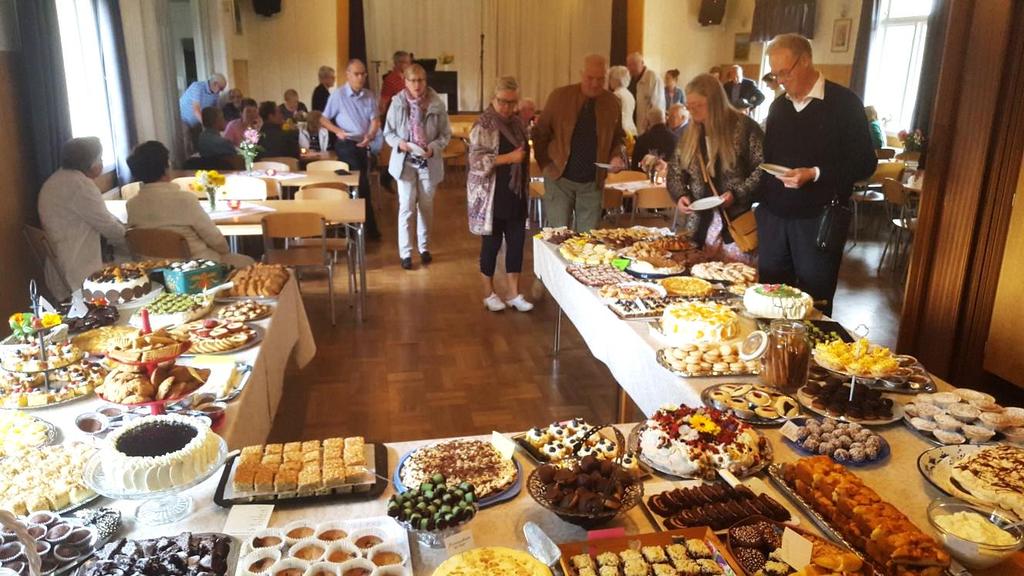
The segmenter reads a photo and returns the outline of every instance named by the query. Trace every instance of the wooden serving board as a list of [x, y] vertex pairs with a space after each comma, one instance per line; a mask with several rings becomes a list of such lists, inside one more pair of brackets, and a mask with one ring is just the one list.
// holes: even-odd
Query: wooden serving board
[[638, 549], [643, 546], [666, 546], [677, 543], [682, 543], [687, 539], [702, 539], [711, 549], [715, 560], [722, 568], [726, 575], [736, 576], [743, 573], [723, 542], [707, 527], [698, 527], [620, 537], [558, 544], [562, 553], [560, 561], [563, 574], [575, 576], [576, 572], [571, 566], [571, 560], [573, 556], [586, 553], [594, 557], [605, 552], [620, 552], [630, 549]]

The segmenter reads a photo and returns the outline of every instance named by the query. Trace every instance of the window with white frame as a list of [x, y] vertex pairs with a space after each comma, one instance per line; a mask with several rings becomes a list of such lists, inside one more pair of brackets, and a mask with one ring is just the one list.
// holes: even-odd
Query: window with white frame
[[879, 12], [879, 17], [871, 42], [865, 94], [865, 104], [874, 106], [886, 131], [891, 133], [913, 129], [913, 119], [917, 97], [929, 16], [933, 7], [933, 0], [882, 0]]
[[108, 95], [99, 28], [93, 0], [57, 0], [56, 3], [72, 131], [73, 137], [95, 136], [99, 138], [103, 147], [103, 162], [105, 171], [113, 169], [116, 161], [110, 102]]

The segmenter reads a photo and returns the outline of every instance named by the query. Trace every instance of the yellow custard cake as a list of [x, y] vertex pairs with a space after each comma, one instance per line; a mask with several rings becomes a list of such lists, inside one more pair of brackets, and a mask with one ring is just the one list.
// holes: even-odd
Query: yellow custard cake
[[673, 338], [690, 343], [716, 343], [734, 338], [738, 335], [739, 319], [736, 313], [726, 305], [710, 302], [684, 302], [667, 305], [661, 317], [661, 327], [664, 334]]

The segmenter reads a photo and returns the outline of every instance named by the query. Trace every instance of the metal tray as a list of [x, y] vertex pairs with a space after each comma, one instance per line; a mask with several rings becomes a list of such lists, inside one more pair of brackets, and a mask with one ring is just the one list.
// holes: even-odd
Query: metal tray
[[[224, 533], [208, 532], [202, 533], [193, 533], [193, 536], [199, 537], [208, 536], [219, 536], [229, 538], [229, 550], [226, 562], [226, 569], [223, 575], [217, 576], [232, 576], [236, 574], [238, 562], [242, 546], [240, 541], [233, 536]], [[87, 559], [78, 569], [75, 573], [75, 576], [85, 576], [87, 568], [96, 563], [96, 559]], [[154, 539], [141, 539], [134, 541], [150, 540]]]
[[[375, 499], [387, 489], [389, 480], [380, 473], [387, 470], [387, 448], [382, 444], [367, 444], [367, 448], [373, 446], [374, 458], [373, 456], [375, 483], [359, 485], [369, 487], [365, 490], [343, 492], [333, 489], [323, 493], [284, 495], [271, 494], [235, 496], [230, 485], [239, 453], [231, 454], [226, 461], [214, 497], [214, 502], [222, 507], [228, 508], [236, 504], [271, 503], [278, 506], [316, 504], [330, 500], [352, 500]], [[355, 485], [346, 485], [350, 488]]]
[[[738, 410], [715, 400], [710, 396], [714, 391], [728, 385], [747, 385], [765, 392], [775, 397], [785, 397], [790, 399], [796, 406], [799, 411], [801, 404], [790, 395], [782, 393], [760, 384], [738, 383], [725, 383], [713, 385], [706, 388], [701, 392], [701, 399], [706, 406], [724, 411], [730, 411], [740, 420], [749, 424], [760, 426], [774, 426], [781, 425], [792, 419], [781, 415], [775, 418], [764, 418], [756, 414], [752, 409]], [[799, 415], [793, 418], [799, 418]]]
[[731, 371], [719, 372], [714, 371], [705, 373], [691, 373], [674, 369], [664, 358], [664, 353], [665, 349], [659, 349], [656, 354], [657, 362], [664, 368], [670, 372], [681, 377], [692, 378], [731, 376], [750, 376], [759, 374], [760, 370], [750, 371], [741, 371], [735, 372]]

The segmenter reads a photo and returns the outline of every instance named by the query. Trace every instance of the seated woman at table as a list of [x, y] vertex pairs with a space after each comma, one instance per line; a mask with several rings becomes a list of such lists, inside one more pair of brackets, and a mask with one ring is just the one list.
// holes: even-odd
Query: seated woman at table
[[[751, 209], [752, 197], [763, 173], [759, 166], [763, 159], [763, 131], [755, 121], [730, 106], [721, 84], [711, 74], [702, 74], [693, 79], [685, 88], [686, 103], [691, 115], [690, 127], [685, 131], [667, 165], [666, 183], [668, 190], [677, 203], [686, 230], [692, 233], [694, 240], [711, 259], [756, 264], [756, 252], [744, 253], [733, 241], [724, 218], [735, 218]], [[717, 195], [725, 201], [719, 208], [697, 211], [689, 207], [694, 200]]]
[[[490, 105], [473, 125], [470, 135], [467, 193], [470, 232], [481, 236], [480, 271], [485, 296], [484, 305], [492, 312], [503, 310], [508, 305], [522, 312], [530, 311], [534, 306], [519, 292], [519, 280], [522, 267], [528, 194], [530, 152], [526, 129], [516, 111], [519, 96], [517, 79], [509, 76], [498, 79]], [[496, 293], [493, 280], [497, 258], [503, 239], [507, 247], [505, 261], [508, 286], [506, 294], [515, 296], [506, 302]]]
[[[123, 248], [122, 253], [127, 257], [124, 226], [107, 210], [94, 179], [102, 172], [102, 145], [97, 137], [81, 137], [65, 142], [61, 152], [61, 168], [49, 177], [43, 185], [38, 197], [38, 211], [42, 226], [55, 255], [59, 268], [47, 261], [45, 272], [46, 283], [52, 295], [59, 300], [67, 298], [73, 290], [80, 288], [84, 279], [103, 266], [102, 238], [116, 248]], [[62, 270], [64, 278], [59, 277]]]
[[401, 265], [404, 270], [412, 270], [411, 228], [413, 219], [417, 218], [418, 247], [422, 263], [427, 265], [433, 260], [429, 250], [429, 235], [433, 212], [433, 199], [435, 190], [444, 177], [444, 163], [442, 155], [451, 137], [451, 129], [445, 104], [433, 89], [428, 87], [424, 67], [412, 63], [403, 73], [405, 88], [393, 97], [387, 116], [383, 137], [392, 149], [388, 170], [398, 183], [399, 208], [398, 213], [398, 236]]
[[310, 152], [325, 152], [332, 149], [330, 145], [330, 133], [327, 128], [321, 126], [322, 112], [315, 110], [308, 114], [304, 125], [300, 126], [299, 135], [299, 146]]
[[258, 104], [254, 99], [248, 98], [242, 99], [242, 117], [228, 122], [224, 130], [223, 136], [236, 147], [240, 145], [244, 137], [245, 130], [249, 128], [253, 128], [260, 132], [262, 125], [262, 120], [259, 114]]
[[284, 92], [284, 102], [278, 106], [284, 121], [293, 119], [298, 112], [306, 113], [308, 111], [306, 105], [299, 100], [299, 95], [295, 89], [289, 89]]
[[172, 182], [169, 173], [169, 150], [159, 141], [148, 141], [137, 146], [127, 160], [134, 179], [144, 182], [138, 194], [126, 202], [129, 228], [153, 228], [173, 230], [186, 239], [192, 258], [202, 258], [242, 267], [253, 264], [253, 258], [231, 252], [226, 239], [203, 209], [195, 194], [181, 189], [178, 185]]

